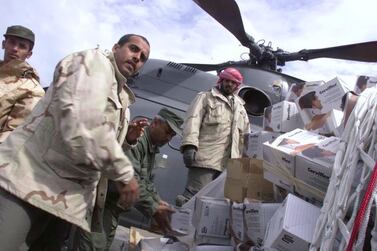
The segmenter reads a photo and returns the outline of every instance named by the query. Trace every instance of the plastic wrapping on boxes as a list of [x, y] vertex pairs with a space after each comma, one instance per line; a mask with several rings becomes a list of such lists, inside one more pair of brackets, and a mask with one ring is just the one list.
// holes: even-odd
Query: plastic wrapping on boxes
[[189, 227], [191, 223], [192, 217], [192, 213], [191, 209], [185, 208], [175, 208], [175, 212], [171, 216], [171, 224], [170, 224], [173, 231], [173, 234], [177, 236], [183, 235], [187, 235], [189, 232]]
[[[192, 210], [193, 214], [194, 214], [196, 198], [202, 196], [206, 196], [214, 198], [224, 198], [224, 188], [226, 173], [228, 172], [224, 171], [218, 178], [208, 184], [204, 187], [193, 197], [186, 203], [181, 207], [183, 208], [187, 208]], [[195, 238], [195, 228], [193, 224], [190, 224], [189, 228], [189, 232], [188, 235], [178, 237], [179, 240], [187, 244], [191, 247], [195, 247], [197, 244]], [[228, 239], [228, 243], [229, 245], [229, 241]]]
[[229, 200], [225, 199], [208, 197], [204, 196], [201, 196], [196, 198], [194, 214], [193, 223], [196, 229], [195, 240], [196, 244], [208, 244], [225, 245], [229, 245], [230, 243], [229, 223], [230, 219], [230, 204]]
[[267, 224], [268, 222], [279, 207], [281, 203], [264, 203], [252, 201], [245, 201], [245, 205], [244, 216], [246, 234], [247, 238], [253, 241], [256, 246], [262, 246], [265, 235]]

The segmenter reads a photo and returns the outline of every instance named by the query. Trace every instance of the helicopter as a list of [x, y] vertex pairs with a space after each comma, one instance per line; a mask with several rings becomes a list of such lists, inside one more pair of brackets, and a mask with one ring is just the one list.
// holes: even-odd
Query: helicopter
[[[231, 61], [216, 64], [194, 63], [183, 62], [179, 63], [161, 59], [149, 59], [137, 76], [131, 79], [128, 83], [138, 100], [130, 107], [131, 114], [136, 117], [141, 116], [149, 118], [153, 118], [162, 107], [167, 107], [183, 117], [188, 107], [198, 92], [205, 91], [211, 89], [217, 81], [217, 76], [207, 72], [212, 71], [219, 72], [228, 67], [233, 67], [238, 69], [244, 77], [244, 83], [237, 93], [245, 102], [245, 108], [248, 114], [252, 131], [262, 130], [264, 108], [283, 100], [291, 84], [305, 82], [305, 80], [285, 74], [281, 71], [286, 62], [299, 61], [306, 61], [319, 58], [328, 58], [368, 62], [377, 62], [377, 41], [366, 42], [319, 49], [305, 49], [294, 52], [288, 52], [281, 49], [274, 49], [269, 45], [255, 42], [254, 38], [246, 33], [239, 8], [235, 0], [194, 0], [194, 2], [237, 38], [240, 43], [249, 50], [249, 60]], [[183, 163], [182, 156], [179, 151], [180, 139], [177, 135], [168, 145], [161, 148], [162, 158], [168, 161], [155, 170], [155, 184], [162, 198], [173, 205], [177, 195], [183, 192], [186, 180], [187, 170]], [[121, 220], [122, 225], [132, 225], [146, 228], [145, 218], [141, 215]]]

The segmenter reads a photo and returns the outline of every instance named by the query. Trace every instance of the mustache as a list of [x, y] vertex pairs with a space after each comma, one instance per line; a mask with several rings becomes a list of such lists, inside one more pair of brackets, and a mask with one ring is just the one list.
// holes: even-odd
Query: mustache
[[135, 72], [136, 67], [136, 63], [132, 62], [134, 61], [128, 60], [127, 59], [126, 63], [130, 64], [132, 67]]

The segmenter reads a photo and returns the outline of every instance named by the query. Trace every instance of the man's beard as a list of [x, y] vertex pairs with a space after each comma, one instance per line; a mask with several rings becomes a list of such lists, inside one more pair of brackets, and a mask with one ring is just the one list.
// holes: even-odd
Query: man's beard
[[228, 96], [232, 94], [233, 94], [234, 91], [233, 88], [229, 87], [231, 86], [225, 87], [222, 83], [219, 88], [220, 92], [225, 95]]

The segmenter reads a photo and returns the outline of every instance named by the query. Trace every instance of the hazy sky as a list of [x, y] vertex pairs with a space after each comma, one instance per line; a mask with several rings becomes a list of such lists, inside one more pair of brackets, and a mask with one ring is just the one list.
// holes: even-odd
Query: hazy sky
[[[178, 62], [219, 63], [230, 60], [239, 60], [242, 53], [248, 52], [233, 35], [224, 28], [192, 1], [185, 0], [34, 0], [0, 0], [2, 12], [0, 16], [0, 32], [4, 33], [7, 26], [18, 24], [24, 25], [32, 29], [36, 35], [36, 43], [33, 56], [29, 61], [40, 73], [43, 87], [49, 85], [55, 65], [61, 58], [70, 53], [99, 46], [103, 49], [110, 49], [117, 40], [125, 33], [138, 33], [146, 36], [151, 44], [151, 57]], [[304, 49], [314, 49], [361, 42], [377, 40], [377, 1], [373, 0], [316, 1], [312, 0], [237, 0], [240, 7], [245, 29], [256, 41], [264, 39], [266, 43], [271, 42], [274, 49], [278, 47], [291, 52], [295, 52]], [[318, 59], [308, 62], [290, 62], [283, 68], [283, 72], [309, 81], [320, 80], [328, 80], [336, 76], [341, 78], [350, 84], [354, 84], [357, 74], [375, 75], [377, 64], [355, 62], [330, 59]], [[0, 58], [4, 56], [0, 51]]]

